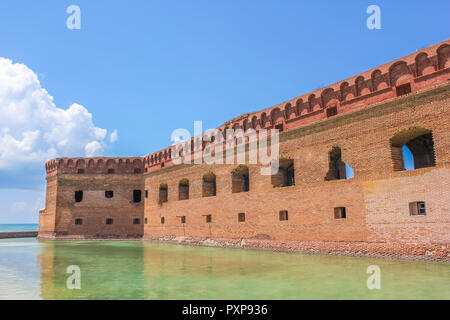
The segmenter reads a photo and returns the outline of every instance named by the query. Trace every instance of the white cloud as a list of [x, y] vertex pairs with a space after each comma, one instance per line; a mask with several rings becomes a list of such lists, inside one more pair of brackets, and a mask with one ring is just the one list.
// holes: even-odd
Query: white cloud
[[[0, 170], [16, 169], [29, 164], [39, 164], [43, 165], [45, 161], [60, 156], [94, 156], [101, 155], [108, 143], [105, 139], [107, 135], [107, 130], [95, 126], [92, 119], [92, 114], [83, 106], [75, 103], [66, 109], [56, 107], [51, 96], [41, 85], [36, 74], [24, 64], [14, 63], [10, 60], [0, 57]], [[109, 142], [112, 143], [118, 139], [116, 129], [110, 136]]]
[[116, 129], [110, 134], [110, 142], [113, 143], [117, 141], [118, 139], [118, 133]]
[[85, 145], [85, 153], [87, 157], [91, 157], [98, 156], [102, 154], [103, 148], [102, 144], [97, 141], [93, 141]]

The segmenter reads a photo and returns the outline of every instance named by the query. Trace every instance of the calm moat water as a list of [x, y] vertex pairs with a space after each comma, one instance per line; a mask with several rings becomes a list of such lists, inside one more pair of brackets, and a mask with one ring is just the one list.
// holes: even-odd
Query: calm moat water
[[[32, 239], [0, 239], [0, 299], [213, 299], [450, 299], [450, 264], [427, 262], [281, 253], [265, 251], [186, 246], [137, 241], [119, 242], [115, 241], [95, 242], [51, 242]], [[366, 286], [367, 275], [366, 270], [369, 265], [378, 265], [381, 270], [381, 290], [368, 290]], [[67, 266], [78, 265], [81, 270], [81, 290], [67, 290]]]

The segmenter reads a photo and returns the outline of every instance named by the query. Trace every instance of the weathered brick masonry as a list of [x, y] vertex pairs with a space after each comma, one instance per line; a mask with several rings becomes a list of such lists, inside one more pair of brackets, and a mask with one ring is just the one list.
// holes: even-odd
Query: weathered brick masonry
[[[447, 40], [406, 57], [325, 88], [262, 111], [243, 115], [217, 128], [222, 132], [229, 128], [256, 129], [280, 129], [280, 172], [275, 176], [260, 175], [260, 165], [191, 164], [174, 165], [173, 160], [176, 151], [173, 146], [142, 158], [55, 159], [47, 163], [47, 193], [46, 208], [40, 212], [39, 237], [49, 239], [140, 238], [181, 243], [357, 255], [389, 256], [450, 261], [450, 136], [449, 132], [450, 84], [450, 41]], [[404, 170], [401, 151], [405, 144], [414, 156], [415, 170]], [[199, 157], [211, 143], [205, 141], [196, 144], [191, 159]], [[354, 178], [345, 179], [345, 163], [354, 169]]]

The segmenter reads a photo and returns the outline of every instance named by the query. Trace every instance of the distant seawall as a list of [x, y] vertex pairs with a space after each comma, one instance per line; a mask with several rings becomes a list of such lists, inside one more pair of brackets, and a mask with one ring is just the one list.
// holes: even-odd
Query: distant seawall
[[15, 238], [26, 238], [37, 237], [38, 233], [37, 231], [29, 231], [25, 232], [0, 232], [0, 239]]

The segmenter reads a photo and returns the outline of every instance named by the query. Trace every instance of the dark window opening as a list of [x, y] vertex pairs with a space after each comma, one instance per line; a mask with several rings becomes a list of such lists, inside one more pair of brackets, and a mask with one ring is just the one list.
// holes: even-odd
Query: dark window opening
[[186, 217], [185, 216], [181, 216], [181, 223], [184, 224], [186, 223]]
[[275, 129], [279, 130], [280, 133], [283, 132], [284, 128], [284, 125], [282, 124], [277, 124], [279, 125], [275, 125]]
[[277, 187], [285, 187], [294, 186], [295, 184], [295, 175], [294, 160], [290, 159], [285, 159], [281, 158], [279, 161], [279, 168], [278, 172], [272, 175], [271, 178], [271, 182], [274, 188]]
[[396, 86], [396, 90], [397, 96], [401, 96], [406, 94], [411, 93], [411, 85], [410, 83], [406, 83], [408, 84], [401, 85], [397, 87]]
[[426, 215], [426, 209], [425, 202], [421, 201], [417, 202], [415, 202], [409, 203], [409, 205], [410, 215], [414, 216], [415, 215]]
[[243, 165], [240, 165], [232, 171], [232, 193], [248, 192], [249, 190], [249, 170], [247, 166]]
[[206, 220], [206, 223], [211, 223], [212, 221], [212, 215], [207, 215], [205, 216]]
[[216, 196], [216, 177], [214, 173], [210, 172], [208, 172], [203, 176], [202, 195], [204, 197]]
[[331, 108], [327, 108], [327, 117], [331, 117], [336, 115], [338, 114], [337, 107], [329, 107]]
[[75, 191], [75, 195], [74, 193], [75, 198], [75, 202], [81, 202], [83, 199], [83, 191], [79, 190], [81, 191]]
[[82, 225], [83, 221], [82, 219], [75, 219], [75, 225]]
[[115, 169], [108, 169], [107, 172], [109, 174], [114, 174], [115, 173]]
[[163, 161], [161, 164], [161, 168], [164, 168], [165, 164]]
[[105, 197], [108, 198], [113, 198], [114, 196], [114, 191], [110, 190], [106, 190], [108, 191], [105, 191]]
[[[339, 147], [335, 146], [329, 153], [329, 170], [326, 175], [325, 179], [326, 181], [346, 179], [352, 177], [353, 173], [353, 169], [346, 164], [346, 163], [342, 161], [342, 153]], [[349, 172], [347, 172], [347, 165], [349, 169]]]
[[[390, 140], [391, 144], [391, 153], [393, 164], [393, 171], [411, 170], [435, 166], [435, 156], [433, 136], [431, 131], [422, 128], [414, 127], [398, 133]], [[410, 151], [410, 156], [408, 157], [407, 149]], [[413, 159], [409, 159], [411, 155]]]
[[85, 172], [85, 170], [83, 169], [78, 169], [77, 173], [80, 174], [84, 174]]
[[161, 204], [165, 202], [168, 202], [168, 188], [167, 184], [161, 184], [159, 190], [159, 203]]
[[287, 221], [288, 219], [288, 211], [284, 210], [283, 210], [279, 212], [279, 220], [282, 221]]
[[145, 190], [145, 198], [148, 198], [148, 190]]
[[179, 183], [179, 200], [188, 200], [189, 198], [189, 180], [187, 179], [182, 179]]
[[134, 203], [138, 203], [141, 202], [142, 194], [141, 190], [133, 190], [133, 201]]
[[164, 224], [165, 222], [165, 217], [161, 217], [160, 221], [161, 219], [161, 224]]
[[144, 221], [145, 224], [148, 224], [148, 218], [145, 218]]
[[135, 168], [134, 171], [135, 174], [140, 174], [141, 173], [141, 169], [137, 168]]
[[336, 207], [338, 208], [334, 208], [334, 218], [337, 219], [345, 219], [346, 217], [346, 208], [344, 207]]
[[238, 222], [245, 222], [245, 213], [239, 213], [238, 216]]
[[108, 218], [107, 220], [106, 218], [106, 224], [108, 225], [112, 225], [114, 221], [112, 218]]
[[140, 219], [139, 218], [135, 218], [134, 220], [133, 218], [133, 224], [136, 225], [140, 224]]

